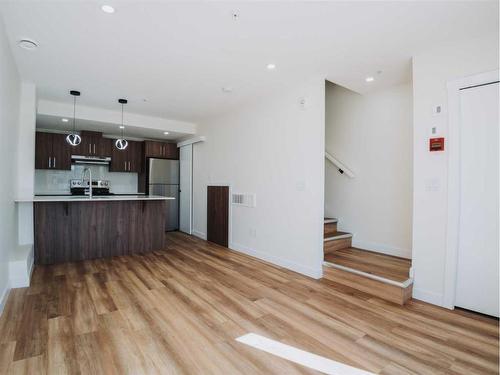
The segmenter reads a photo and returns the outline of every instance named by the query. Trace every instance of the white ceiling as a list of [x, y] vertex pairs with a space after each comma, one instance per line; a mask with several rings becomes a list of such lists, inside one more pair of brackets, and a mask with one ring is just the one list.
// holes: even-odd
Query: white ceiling
[[[40, 98], [71, 103], [68, 89], [82, 90], [81, 104], [117, 110], [116, 98], [129, 98], [128, 111], [152, 116], [196, 122], [244, 104], [247, 100], [281, 88], [314, 74], [321, 74], [327, 79], [361, 93], [409, 80], [411, 55], [448, 41], [468, 37], [479, 37], [485, 33], [498, 32], [498, 2], [425, 2], [221, 2], [71, 1], [16, 1], [0, 2], [0, 8], [21, 76], [36, 83]], [[33, 52], [17, 47], [17, 40], [28, 37], [37, 41], [40, 47]], [[106, 14], [99, 8], [104, 2], [117, 8], [115, 14]], [[265, 66], [271, 62], [277, 65], [277, 70], [268, 71]], [[376, 76], [375, 82], [366, 84], [365, 76]], [[223, 93], [221, 87], [233, 87], [233, 93]], [[240, 16], [235, 22], [232, 12], [237, 12]]]

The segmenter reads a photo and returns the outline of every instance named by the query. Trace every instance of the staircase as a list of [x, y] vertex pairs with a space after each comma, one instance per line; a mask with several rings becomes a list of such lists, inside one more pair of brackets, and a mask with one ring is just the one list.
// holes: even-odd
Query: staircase
[[406, 303], [411, 297], [412, 293], [413, 279], [409, 277], [410, 261], [405, 259], [390, 256], [352, 247], [352, 233], [338, 231], [338, 220], [334, 218], [324, 218], [324, 278], [370, 295], [402, 305]]
[[337, 230], [337, 219], [333, 218], [324, 218], [324, 253], [326, 254], [338, 250], [351, 247], [352, 245], [352, 234], [345, 232], [341, 232]]

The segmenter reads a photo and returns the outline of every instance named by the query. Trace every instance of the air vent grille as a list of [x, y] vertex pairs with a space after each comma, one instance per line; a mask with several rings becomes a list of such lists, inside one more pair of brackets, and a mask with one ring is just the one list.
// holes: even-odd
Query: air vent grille
[[256, 202], [256, 198], [255, 194], [241, 193], [236, 193], [232, 194], [232, 204], [235, 205], [247, 207], [255, 207]]

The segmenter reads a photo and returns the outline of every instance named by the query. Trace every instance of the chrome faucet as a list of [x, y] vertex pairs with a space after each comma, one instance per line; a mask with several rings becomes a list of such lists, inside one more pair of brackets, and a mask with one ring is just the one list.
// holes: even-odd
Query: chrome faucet
[[92, 199], [92, 173], [90, 168], [86, 167], [87, 168], [84, 168], [82, 175], [82, 186], [83, 184], [84, 180], [87, 170], [89, 173], [89, 199]]

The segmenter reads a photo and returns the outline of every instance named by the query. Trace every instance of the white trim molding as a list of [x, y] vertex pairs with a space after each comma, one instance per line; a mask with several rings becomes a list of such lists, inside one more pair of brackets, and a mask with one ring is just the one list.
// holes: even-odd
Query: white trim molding
[[198, 137], [193, 137], [183, 141], [177, 143], [177, 147], [180, 147], [196, 143], [200, 142], [204, 142], [206, 140], [205, 136], [196, 136]]
[[282, 267], [301, 274], [315, 279], [319, 279], [323, 277], [323, 272], [322, 267], [316, 269], [304, 266], [295, 262], [282, 258], [257, 250], [252, 249], [243, 245], [235, 243], [230, 243], [230, 249], [253, 257], [270, 263], [277, 266]]
[[336, 264], [331, 262], [326, 261], [322, 263], [324, 266], [341, 270], [350, 273], [365, 277], [385, 284], [396, 286], [402, 288], [406, 288], [412, 284], [413, 284], [413, 278], [409, 278], [403, 282], [399, 282], [394, 280], [389, 279], [376, 275], [365, 272], [352, 268]]
[[456, 279], [458, 255], [459, 233], [460, 203], [460, 177], [459, 173], [460, 169], [460, 104], [459, 89], [492, 82], [499, 80], [499, 71], [497, 70], [466, 77], [451, 81], [447, 83], [448, 97], [448, 154], [448, 198], [446, 255], [445, 264], [444, 287], [444, 293], [439, 304], [444, 307], [454, 310], [455, 304]]
[[443, 306], [443, 295], [433, 292], [416, 288], [414, 286], [412, 293], [412, 298], [432, 304], [439, 306]]
[[0, 297], [0, 316], [1, 316], [4, 310], [11, 288], [10, 283], [7, 279], [7, 283], [5, 288], [1, 296]]
[[201, 239], [206, 240], [207, 238], [206, 233], [200, 231], [194, 230], [192, 231], [192, 235]]

